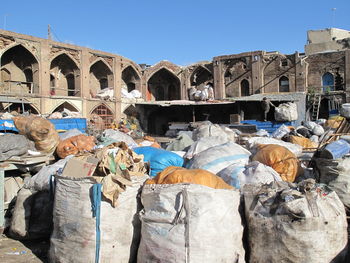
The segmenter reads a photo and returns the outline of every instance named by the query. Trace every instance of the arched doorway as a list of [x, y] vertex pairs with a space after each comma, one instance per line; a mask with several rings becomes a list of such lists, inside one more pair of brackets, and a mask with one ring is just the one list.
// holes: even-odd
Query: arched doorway
[[91, 112], [90, 119], [90, 123], [91, 121], [93, 125], [99, 129], [106, 129], [111, 128], [111, 126], [114, 120], [114, 115], [112, 111], [105, 105], [104, 104], [100, 104]]
[[191, 75], [190, 80], [191, 86], [193, 86], [197, 89], [202, 90], [208, 81], [212, 82], [213, 81], [213, 77], [211, 72], [207, 69], [201, 66], [198, 66], [193, 72]]
[[30, 104], [28, 103], [21, 104], [23, 103], [12, 103], [6, 107], [5, 108], [4, 110], [8, 112], [16, 111], [17, 113], [22, 114], [23, 114], [23, 109], [25, 113], [26, 112], [27, 112], [31, 114], [39, 114], [39, 111], [34, 107]]
[[123, 70], [122, 73], [122, 79], [124, 87], [125, 88], [129, 91], [127, 92], [129, 92], [135, 89], [140, 90], [140, 77], [132, 66], [129, 66]]
[[164, 68], [163, 68], [158, 71], [149, 79], [147, 83], [148, 87], [148, 91], [152, 100], [160, 101], [161, 100], [176, 100], [180, 99], [180, 80], [172, 73], [168, 70]]
[[56, 85], [52, 87], [50, 91], [52, 95], [67, 96], [76, 96], [76, 97], [80, 96], [80, 70], [75, 63], [68, 55], [63, 53], [58, 56], [52, 60], [50, 68], [50, 75], [51, 84]]
[[250, 94], [249, 86], [250, 88], [249, 81], [245, 79], [241, 81], [240, 86], [240, 90], [241, 90], [240, 92], [241, 96], [249, 96]]
[[322, 81], [323, 91], [334, 91], [334, 78], [333, 74], [332, 74], [328, 72], [326, 72], [322, 77]]
[[79, 112], [79, 111], [75, 106], [70, 103], [66, 101], [62, 103], [55, 108], [52, 112], [52, 113], [55, 112], [62, 112], [66, 109], [73, 112]]
[[291, 91], [289, 89], [289, 79], [287, 77], [283, 76], [279, 79], [279, 92], [287, 92]]
[[17, 45], [7, 50], [0, 58], [1, 74], [1, 79], [4, 84], [3, 92], [19, 94], [38, 93], [39, 89], [38, 82], [39, 84], [39, 65], [37, 60], [31, 52], [21, 45]]
[[90, 67], [90, 95], [91, 93], [94, 98], [96, 94], [103, 89], [107, 88], [108, 87], [113, 87], [113, 73], [106, 63], [101, 60], [100, 60], [96, 62]]

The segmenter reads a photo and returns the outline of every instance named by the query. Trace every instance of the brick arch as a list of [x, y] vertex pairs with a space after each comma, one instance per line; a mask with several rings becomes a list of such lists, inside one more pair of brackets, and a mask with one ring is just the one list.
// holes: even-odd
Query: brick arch
[[89, 118], [91, 125], [93, 125], [98, 129], [106, 129], [111, 128], [111, 126], [115, 119], [115, 114], [111, 108], [106, 104], [105, 103], [101, 103], [92, 108], [92, 109], [89, 114]]
[[123, 64], [122, 71], [123, 71], [130, 66], [131, 67], [134, 69], [140, 78], [141, 80], [142, 74], [142, 69], [139, 65], [132, 61], [128, 61], [127, 63]]
[[0, 58], [9, 50], [17, 46], [20, 46], [24, 48], [34, 57], [38, 64], [39, 64], [40, 59], [31, 51], [24, 45], [20, 43], [12, 43], [9, 45], [5, 47], [7, 48], [5, 48], [0, 51], [0, 56], [1, 54]]
[[[53, 108], [50, 112], [51, 113], [56, 112], [54, 111], [65, 104], [68, 104], [70, 108], [71, 107], [73, 110], [74, 108], [76, 112], [80, 112], [78, 108], [74, 105], [68, 101], [64, 101], [55, 106]], [[68, 110], [70, 110], [69, 108]]]
[[113, 69], [111, 67], [103, 58], [100, 57], [94, 60], [94, 61], [90, 63], [89, 68], [91, 71], [91, 67], [95, 64], [100, 61], [105, 64], [112, 73], [113, 73]]
[[50, 63], [50, 68], [51, 66], [51, 65], [53, 61], [53, 60], [62, 55], [65, 55], [69, 57], [74, 63], [76, 67], [80, 70], [80, 66], [79, 68], [80, 63], [72, 56], [68, 53], [64, 51], [61, 51], [57, 53], [51, 58]]
[[149, 80], [155, 73], [164, 68], [165, 69], [172, 73], [174, 76], [180, 80], [180, 77], [178, 77], [179, 73], [181, 73], [181, 68], [175, 64], [168, 61], [162, 61], [158, 63], [151, 67], [146, 69], [145, 72], [145, 82], [146, 84]]

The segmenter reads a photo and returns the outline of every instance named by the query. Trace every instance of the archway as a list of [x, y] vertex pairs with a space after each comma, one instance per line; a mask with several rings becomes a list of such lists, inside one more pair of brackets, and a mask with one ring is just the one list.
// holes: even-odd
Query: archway
[[209, 80], [211, 83], [213, 80], [213, 76], [211, 72], [207, 69], [201, 66], [198, 66], [193, 72], [190, 77], [190, 80], [191, 86], [195, 86], [196, 89], [202, 90]]
[[64, 102], [59, 105], [53, 110], [52, 109], [52, 113], [55, 112], [62, 112], [66, 109], [73, 112], [79, 112], [79, 111], [75, 106], [70, 103], [66, 101]]
[[51, 94], [55, 95], [64, 96], [80, 96], [80, 70], [75, 63], [67, 54], [63, 53], [58, 56], [52, 60], [50, 68], [50, 73], [53, 78], [50, 77], [52, 85], [53, 84], [56, 86], [51, 87]]
[[94, 98], [96, 94], [103, 89], [104, 89], [108, 87], [113, 87], [113, 73], [109, 67], [101, 60], [99, 60], [93, 64], [90, 68], [90, 95], [91, 93]]
[[30, 104], [26, 103], [22, 104], [23, 103], [12, 103], [3, 109], [9, 112], [15, 111], [20, 114], [23, 114], [23, 109], [24, 111], [25, 112], [29, 112], [31, 114], [39, 114], [39, 112], [35, 107]]
[[334, 91], [334, 78], [333, 74], [332, 74], [328, 72], [326, 72], [322, 77], [322, 81], [323, 91]]
[[38, 85], [39, 81], [39, 65], [37, 60], [31, 52], [21, 45], [17, 45], [7, 50], [0, 58], [1, 74], [1, 81], [4, 82], [4, 91], [8, 93], [24, 94], [33, 93], [39, 93], [39, 87]]
[[148, 87], [148, 92], [149, 92], [151, 96], [151, 100], [161, 101], [162, 100], [176, 100], [180, 99], [180, 80], [172, 73], [168, 70], [164, 68], [163, 68], [158, 71], [149, 79], [147, 83]]
[[279, 92], [289, 92], [289, 79], [287, 77], [283, 76], [279, 79]]
[[104, 104], [100, 104], [91, 112], [90, 116], [90, 120], [91, 124], [92, 124], [99, 129], [106, 129], [110, 128], [114, 120], [114, 115], [112, 111], [105, 105]]
[[249, 96], [250, 94], [249, 86], [250, 88], [249, 81], [245, 79], [243, 80], [242, 80], [240, 84], [241, 96]]
[[140, 77], [132, 66], [129, 66], [123, 70], [122, 73], [122, 79], [124, 86], [128, 91], [129, 92], [135, 89], [140, 90]]

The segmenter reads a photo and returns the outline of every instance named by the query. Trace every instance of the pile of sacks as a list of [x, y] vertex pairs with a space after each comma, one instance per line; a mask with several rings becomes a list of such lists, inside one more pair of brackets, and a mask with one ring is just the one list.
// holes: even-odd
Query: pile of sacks
[[[79, 150], [50, 166], [45, 167], [25, 184], [26, 191], [52, 193], [51, 203], [46, 227], [51, 225], [51, 235], [50, 258], [51, 262], [162, 262], [272, 262], [280, 262], [287, 258], [292, 262], [329, 262], [343, 258], [347, 242], [347, 226], [344, 202], [348, 201], [344, 196], [339, 199], [336, 187], [332, 188], [309, 179], [296, 183], [303, 173], [303, 168], [298, 159], [303, 150], [302, 146], [274, 138], [250, 137], [243, 146], [236, 143], [238, 134], [223, 127], [206, 122], [199, 126], [192, 132], [181, 133], [166, 149], [149, 146], [139, 146], [130, 136], [114, 130], [106, 131], [91, 151], [83, 153]], [[70, 136], [70, 144], [78, 148], [79, 141]], [[243, 244], [243, 239], [248, 241], [247, 250]], [[16, 203], [17, 209], [23, 207], [23, 203]], [[15, 215], [24, 215], [23, 211]], [[80, 253], [75, 253], [78, 246]], [[243, 205], [245, 213], [241, 210]]]

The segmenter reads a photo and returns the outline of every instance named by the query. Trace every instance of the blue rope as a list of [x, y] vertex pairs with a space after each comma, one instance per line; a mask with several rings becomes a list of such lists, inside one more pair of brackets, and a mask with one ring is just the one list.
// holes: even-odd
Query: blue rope
[[95, 263], [97, 263], [99, 262], [100, 242], [100, 216], [101, 196], [101, 190], [102, 184], [94, 184], [92, 190], [93, 190], [92, 201], [92, 213], [93, 217], [96, 217], [96, 244], [95, 259]]

